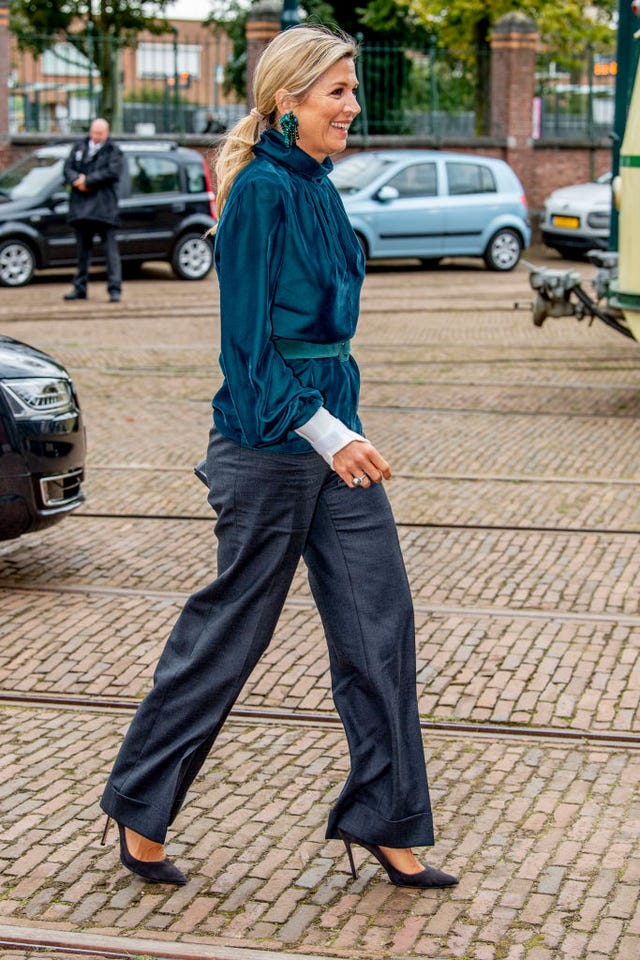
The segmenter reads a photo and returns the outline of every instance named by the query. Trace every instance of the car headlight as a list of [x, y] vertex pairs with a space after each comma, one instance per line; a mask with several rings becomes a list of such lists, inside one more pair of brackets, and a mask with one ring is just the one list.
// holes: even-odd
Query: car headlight
[[4, 379], [0, 385], [4, 391], [13, 414], [17, 418], [45, 418], [75, 411], [75, 404], [71, 384], [67, 380], [48, 378], [35, 378], [31, 379]]
[[599, 212], [592, 212], [588, 214], [587, 223], [592, 229], [608, 229], [610, 226], [610, 211], [601, 211]]

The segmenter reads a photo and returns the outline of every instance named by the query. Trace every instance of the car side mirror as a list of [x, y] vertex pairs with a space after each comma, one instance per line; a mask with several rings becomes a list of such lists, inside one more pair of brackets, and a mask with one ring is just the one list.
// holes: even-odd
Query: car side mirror
[[375, 195], [375, 199], [383, 203], [398, 199], [400, 195], [398, 190], [394, 187], [389, 185], [384, 185], [379, 189]]

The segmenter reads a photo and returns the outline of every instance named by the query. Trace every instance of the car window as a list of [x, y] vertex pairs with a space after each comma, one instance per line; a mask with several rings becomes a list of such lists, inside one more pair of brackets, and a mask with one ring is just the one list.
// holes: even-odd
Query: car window
[[180, 192], [179, 166], [176, 161], [163, 157], [135, 155], [131, 155], [127, 157], [129, 168], [132, 195]]
[[436, 196], [437, 192], [437, 175], [435, 163], [429, 163], [411, 164], [389, 180], [387, 185], [393, 187], [397, 190], [400, 197]]
[[207, 191], [204, 168], [202, 162], [190, 162], [185, 165], [187, 184], [187, 193], [202, 193]]
[[25, 197], [31, 197], [56, 184], [62, 177], [64, 159], [53, 157], [40, 157], [32, 155], [22, 159], [0, 174], [0, 193], [4, 199], [16, 200]]
[[450, 162], [446, 163], [447, 176], [450, 195], [463, 195], [492, 192], [496, 192], [496, 182], [492, 171], [487, 166], [471, 162]]
[[338, 190], [345, 193], [354, 193], [362, 189], [380, 175], [393, 161], [388, 158], [384, 158], [374, 154], [360, 153], [338, 162], [329, 176]]

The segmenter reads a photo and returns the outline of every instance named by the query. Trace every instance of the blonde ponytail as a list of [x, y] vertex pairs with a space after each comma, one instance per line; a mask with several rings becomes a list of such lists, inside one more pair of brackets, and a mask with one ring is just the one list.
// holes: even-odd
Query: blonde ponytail
[[250, 115], [239, 120], [226, 135], [216, 157], [215, 169], [217, 182], [216, 203], [216, 214], [219, 219], [232, 184], [238, 174], [253, 158], [253, 147], [259, 139], [261, 123]]

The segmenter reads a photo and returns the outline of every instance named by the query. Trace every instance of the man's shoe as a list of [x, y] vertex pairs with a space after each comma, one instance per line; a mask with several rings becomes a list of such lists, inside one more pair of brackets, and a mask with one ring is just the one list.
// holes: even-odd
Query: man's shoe
[[118, 293], [114, 293], [110, 295], [110, 302], [120, 302], [122, 296]]
[[63, 297], [63, 299], [68, 301], [73, 300], [84, 300], [87, 298], [85, 293], [80, 292], [75, 289], [67, 293]]

